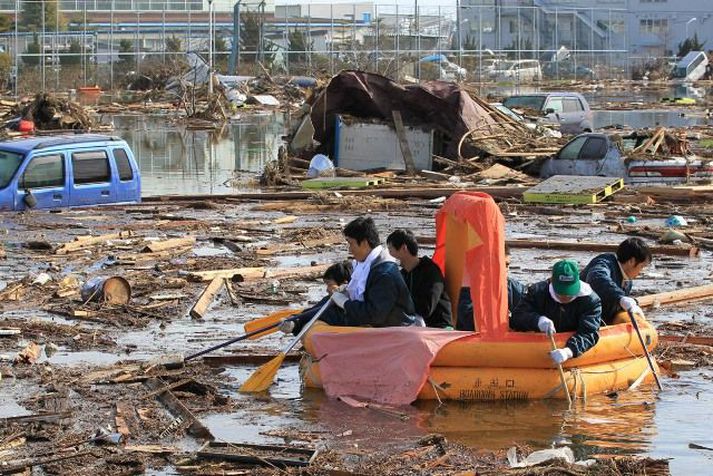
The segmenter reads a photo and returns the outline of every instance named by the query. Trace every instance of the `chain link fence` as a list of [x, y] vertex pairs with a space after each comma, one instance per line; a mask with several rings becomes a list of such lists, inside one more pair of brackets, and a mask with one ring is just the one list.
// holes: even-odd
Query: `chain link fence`
[[549, 9], [545, 7], [491, 7], [462, 5], [422, 6], [415, 0], [412, 5], [383, 5], [370, 3], [278, 5], [273, 11], [265, 11], [265, 4], [235, 4], [233, 11], [203, 11], [195, 1], [80, 1], [56, 3], [52, 1], [0, 1], [0, 8], [12, 4], [19, 17], [12, 29], [0, 34], [0, 83], [17, 95], [45, 91], [64, 91], [94, 85], [108, 91], [119, 91], [130, 86], [159, 88], [172, 76], [186, 69], [185, 52], [196, 51], [221, 74], [253, 75], [262, 73], [294, 75], [332, 75], [342, 69], [362, 69], [401, 79], [444, 79], [468, 81], [527, 82], [551, 80], [631, 78], [632, 67], [650, 62], [652, 58], [629, 59], [626, 11], [613, 9]]

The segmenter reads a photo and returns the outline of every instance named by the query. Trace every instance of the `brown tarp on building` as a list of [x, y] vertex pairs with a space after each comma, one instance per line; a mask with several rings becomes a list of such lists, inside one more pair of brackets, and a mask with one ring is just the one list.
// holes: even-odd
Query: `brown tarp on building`
[[[360, 71], [342, 71], [332, 78], [329, 84], [314, 100], [310, 113], [315, 132], [313, 138], [321, 143], [320, 151], [331, 154], [334, 149], [335, 116], [342, 114], [365, 119], [378, 119], [391, 123], [393, 110], [400, 110], [405, 124], [425, 127], [440, 131], [445, 135], [444, 156], [457, 159], [457, 146], [462, 136], [472, 129], [482, 129], [485, 135], [491, 127], [499, 132], [504, 132], [503, 120], [494, 119], [490, 106], [474, 101], [458, 84], [442, 81], [431, 81], [416, 85], [401, 85], [381, 75]], [[476, 149], [465, 149], [461, 151], [467, 157], [476, 154]], [[517, 124], [507, 125], [521, 132], [522, 128]]]

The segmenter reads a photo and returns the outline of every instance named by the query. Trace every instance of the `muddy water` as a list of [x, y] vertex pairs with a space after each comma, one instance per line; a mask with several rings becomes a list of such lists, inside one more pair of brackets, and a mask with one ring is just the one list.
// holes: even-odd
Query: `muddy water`
[[282, 143], [281, 136], [285, 134], [286, 116], [280, 112], [246, 116], [232, 120], [221, 129], [213, 130], [191, 130], [167, 117], [118, 115], [103, 118], [104, 122], [114, 122], [115, 134], [127, 140], [138, 160], [142, 175], [142, 196], [168, 194], [174, 195], [207, 194], [224, 194], [254, 188], [256, 171], [261, 171], [267, 162], [276, 158], [278, 149]]

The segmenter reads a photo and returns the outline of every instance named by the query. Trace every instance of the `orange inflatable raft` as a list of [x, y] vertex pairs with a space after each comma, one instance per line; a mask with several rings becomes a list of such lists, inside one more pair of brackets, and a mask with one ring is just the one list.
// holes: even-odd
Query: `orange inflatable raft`
[[[550, 341], [544, 334], [531, 332], [511, 332], [508, 326], [506, 270], [504, 259], [504, 220], [499, 209], [490, 196], [475, 192], [459, 192], [450, 197], [436, 216], [436, 249], [434, 260], [443, 270], [455, 317], [457, 297], [465, 275], [470, 284], [476, 332], [447, 344], [440, 349], [430, 367], [428, 380], [418, 393], [418, 399], [495, 400], [565, 398], [558, 370], [549, 357]], [[567, 361], [563, 366], [567, 384], [571, 394], [579, 397], [628, 388], [633, 384], [653, 380], [639, 338], [625, 313], [617, 316], [614, 325], [601, 327], [599, 343], [580, 356]], [[304, 343], [307, 354], [300, 365], [305, 386], [321, 388], [319, 363], [314, 360], [313, 336], [318, 333], [370, 332], [370, 328], [334, 327], [319, 322], [305, 335]], [[637, 318], [644, 342], [649, 350], [653, 350], [659, 340], [656, 331], [645, 319]], [[555, 338], [558, 347], [563, 347], [572, 333], [557, 333]]]
[[[558, 371], [549, 357], [550, 344], [546, 336], [536, 333], [522, 333], [510, 332], [507, 340], [487, 342], [476, 334], [449, 343], [440, 350], [429, 371], [429, 381], [419, 392], [418, 399], [483, 400], [513, 400], [555, 398], [564, 398]], [[624, 321], [626, 314], [617, 318], [618, 323], [601, 329], [598, 344], [579, 357], [566, 362], [564, 371], [570, 394], [583, 398], [589, 395], [624, 389], [641, 380], [648, 382], [653, 379], [641, 346], [632, 325]], [[314, 352], [311, 342], [312, 335], [319, 333], [370, 332], [369, 328], [337, 327], [318, 322], [305, 336], [304, 343], [307, 354], [301, 363], [301, 371], [306, 387], [322, 388], [319, 363], [313, 360]], [[640, 330], [649, 350], [656, 346], [658, 339], [655, 329], [644, 319], [638, 319]], [[556, 337], [557, 346], [562, 347], [572, 333], [563, 333]]]

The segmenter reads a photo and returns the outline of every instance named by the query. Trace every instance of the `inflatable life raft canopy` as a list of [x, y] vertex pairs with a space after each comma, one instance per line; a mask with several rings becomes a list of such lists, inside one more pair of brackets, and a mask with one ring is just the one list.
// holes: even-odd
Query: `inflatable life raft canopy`
[[505, 238], [504, 217], [492, 197], [484, 193], [463, 191], [455, 194], [450, 197], [436, 215], [436, 248], [433, 258], [445, 276], [447, 291], [451, 299], [454, 325], [457, 318], [457, 306], [460, 289], [464, 282], [469, 283], [473, 305], [475, 330], [480, 333], [482, 340], [502, 340], [509, 331], [507, 300], [507, 270], [505, 262]]

